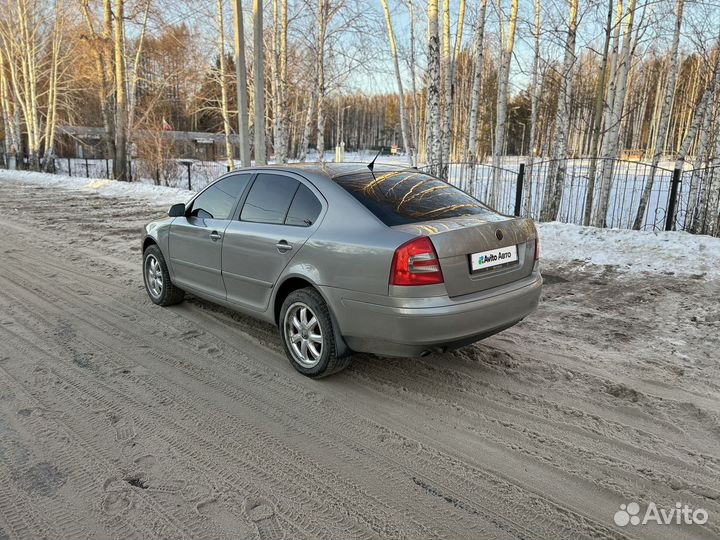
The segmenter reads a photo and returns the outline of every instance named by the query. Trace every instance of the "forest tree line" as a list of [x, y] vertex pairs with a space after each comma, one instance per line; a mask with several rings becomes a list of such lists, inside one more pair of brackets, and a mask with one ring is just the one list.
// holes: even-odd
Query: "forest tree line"
[[[226, 160], [239, 159], [243, 164], [306, 159], [310, 150], [319, 153], [343, 144], [346, 150], [365, 150], [398, 145], [411, 165], [425, 164], [442, 177], [452, 162], [487, 163], [501, 168], [507, 156], [523, 156], [530, 174], [537, 159], [553, 159], [552, 169], [544, 188], [543, 219], [556, 218], [564, 184], [566, 158], [594, 157], [588, 182], [599, 187], [599, 201], [587, 200], [586, 223], [603, 226], [612, 182], [611, 159], [630, 157], [656, 165], [667, 162], [720, 165], [720, 11], [712, 2], [676, 0], [565, 0], [557, 2], [506, 0], [219, 0], [215, 2], [151, 0], [0, 0], [0, 132], [5, 152], [26, 157], [33, 168], [48, 168], [55, 153], [59, 126], [103, 126], [105, 155], [113, 160], [113, 177], [125, 180], [128, 151], [142, 132], [141, 157], [160, 160], [172, 158], [160, 137], [147, 137], [168, 129], [224, 133]], [[649, 176], [638, 213], [640, 222], [655, 177]], [[530, 189], [523, 203], [529, 207]]]

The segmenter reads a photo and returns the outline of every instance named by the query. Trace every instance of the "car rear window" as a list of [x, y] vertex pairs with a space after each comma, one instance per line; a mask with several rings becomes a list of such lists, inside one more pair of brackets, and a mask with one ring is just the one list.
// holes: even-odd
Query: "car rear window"
[[477, 200], [449, 184], [431, 176], [412, 170], [376, 172], [374, 178], [370, 171], [344, 175], [334, 178], [335, 182], [351, 194], [386, 225], [391, 226], [476, 214], [489, 214], [493, 212]]

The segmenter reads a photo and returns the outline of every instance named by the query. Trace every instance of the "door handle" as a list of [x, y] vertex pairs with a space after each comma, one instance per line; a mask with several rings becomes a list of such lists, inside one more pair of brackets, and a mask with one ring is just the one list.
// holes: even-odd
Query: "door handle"
[[216, 241], [220, 240], [222, 237], [222, 235], [216, 231], [212, 231], [210, 234], [210, 236], [211, 240]]
[[284, 253], [292, 249], [294, 247], [287, 242], [288, 241], [282, 240], [275, 244], [275, 246], [280, 253]]

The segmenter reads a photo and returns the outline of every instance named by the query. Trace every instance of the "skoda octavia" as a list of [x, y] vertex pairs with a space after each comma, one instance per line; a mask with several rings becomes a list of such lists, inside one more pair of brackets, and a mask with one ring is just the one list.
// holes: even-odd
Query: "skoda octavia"
[[413, 169], [377, 165], [373, 170], [358, 164], [305, 164], [294, 166], [268, 166], [236, 170], [224, 175], [185, 204], [174, 205], [166, 218], [146, 224], [143, 236], [143, 272], [146, 289], [153, 303], [166, 306], [181, 302], [186, 292], [278, 325], [284, 350], [293, 367], [309, 377], [324, 377], [347, 367], [352, 351], [392, 356], [414, 356], [461, 347], [514, 325], [537, 308], [541, 290], [538, 237], [532, 220], [503, 216], [442, 180]]

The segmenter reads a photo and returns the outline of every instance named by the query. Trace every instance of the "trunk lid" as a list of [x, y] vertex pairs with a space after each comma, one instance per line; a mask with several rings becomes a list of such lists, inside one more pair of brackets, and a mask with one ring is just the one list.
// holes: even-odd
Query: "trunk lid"
[[[533, 269], [536, 231], [532, 220], [488, 213], [484, 215], [470, 215], [410, 224], [398, 225], [391, 228], [418, 235], [429, 236], [437, 252], [448, 295], [452, 297], [475, 293], [518, 280], [530, 275]], [[471, 263], [471, 255], [506, 247], [511, 251], [513, 246], [517, 246], [517, 260], [488, 267], [473, 269]]]

